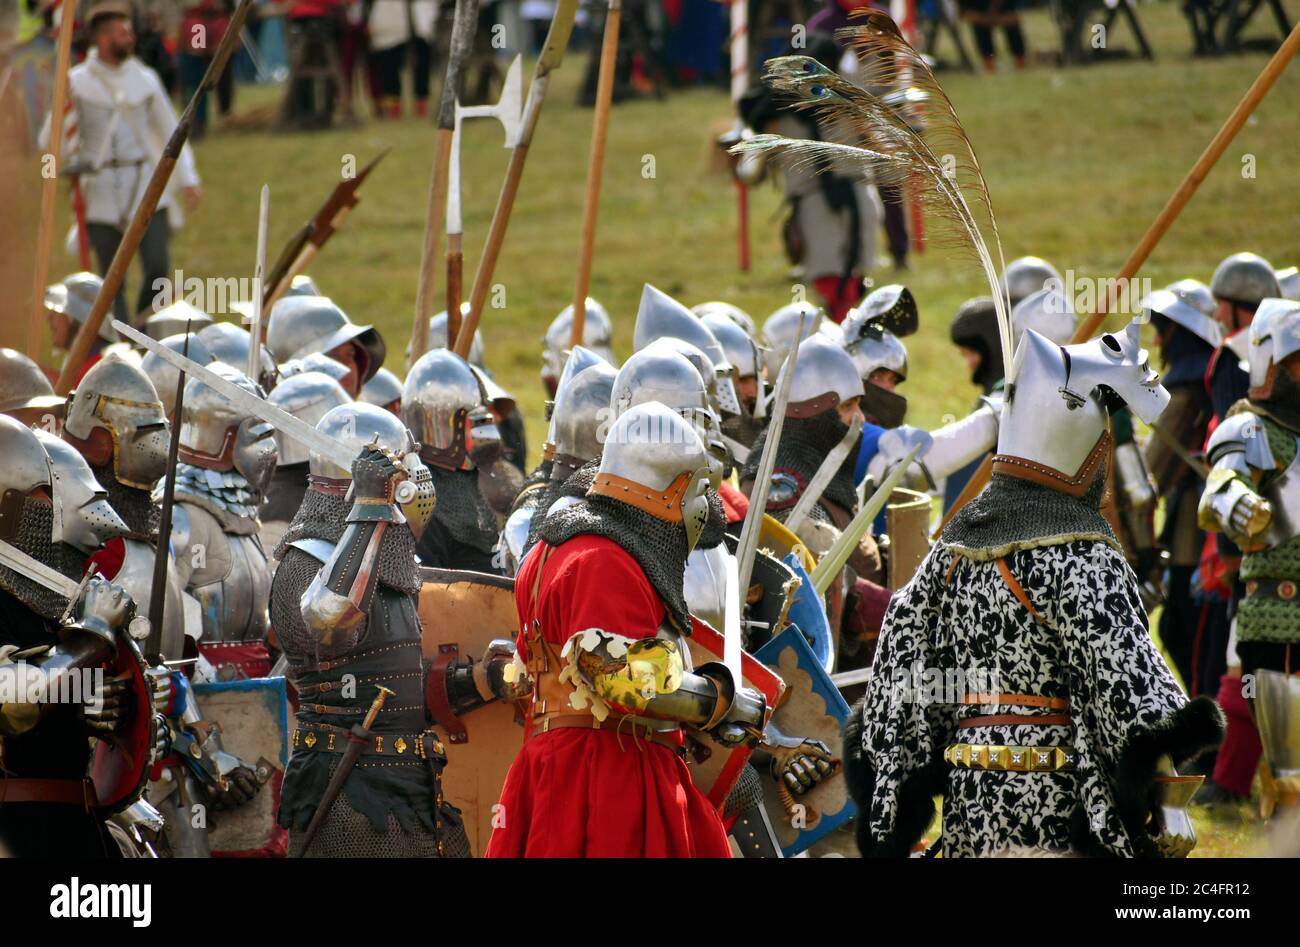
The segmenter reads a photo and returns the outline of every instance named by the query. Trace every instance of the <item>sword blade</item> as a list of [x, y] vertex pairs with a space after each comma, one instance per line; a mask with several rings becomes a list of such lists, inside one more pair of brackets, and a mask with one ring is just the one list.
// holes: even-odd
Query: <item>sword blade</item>
[[357, 456], [340, 442], [323, 434], [307, 423], [235, 385], [209, 369], [171, 350], [123, 322], [114, 321], [113, 326], [124, 337], [141, 347], [151, 351], [191, 377], [198, 378], [241, 410], [271, 424], [279, 431], [320, 454], [333, 463], [348, 470]]
[[838, 472], [849, 452], [858, 442], [863, 426], [862, 419], [855, 419], [843, 438], [829, 453], [810, 482], [786, 521], [785, 525], [792, 533], [797, 533], [814, 505], [821, 497], [830, 482]]
[[737, 686], [742, 683], [742, 652], [741, 611], [744, 600], [739, 581], [739, 574], [737, 560], [728, 554], [725, 558], [725, 587], [724, 642], [723, 664], [728, 670]]
[[73, 601], [79, 593], [79, 583], [67, 577], [5, 541], [0, 540], [0, 566], [5, 566], [33, 581], [52, 589], [65, 598]]

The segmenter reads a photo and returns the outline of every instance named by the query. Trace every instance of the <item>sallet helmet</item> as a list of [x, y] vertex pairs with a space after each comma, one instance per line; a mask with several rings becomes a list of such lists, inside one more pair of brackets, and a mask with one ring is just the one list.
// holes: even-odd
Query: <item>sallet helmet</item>
[[49, 380], [36, 362], [20, 351], [9, 348], [0, 348], [0, 414], [13, 414], [19, 412], [36, 416], [47, 413], [62, 417], [65, 401], [63, 397], [56, 395]]
[[166, 470], [169, 441], [168, 424], [163, 405], [149, 377], [142, 368], [126, 361], [110, 357], [95, 363], [78, 382], [77, 389], [69, 395], [64, 436], [80, 450], [86, 451], [93, 430], [100, 429], [107, 431], [112, 441], [112, 464], [115, 477], [121, 484], [149, 491]]

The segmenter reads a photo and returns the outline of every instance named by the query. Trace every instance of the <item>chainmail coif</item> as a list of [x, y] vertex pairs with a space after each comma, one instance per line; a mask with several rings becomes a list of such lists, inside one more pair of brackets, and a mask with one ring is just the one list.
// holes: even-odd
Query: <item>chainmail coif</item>
[[[24, 553], [70, 578], [79, 581], [83, 574], [86, 557], [79, 551], [65, 544], [52, 542], [53, 508], [50, 502], [24, 498], [17, 534], [8, 541]], [[67, 600], [57, 592], [5, 566], [0, 566], [0, 588], [11, 594], [29, 608], [47, 620], [57, 621], [66, 608]]]
[[1107, 542], [1122, 552], [1122, 547], [1100, 510], [1106, 483], [1104, 463], [1088, 491], [1080, 499], [1019, 477], [994, 472], [986, 489], [957, 512], [942, 533], [940, 542], [977, 561], [996, 559], [1020, 550], [1084, 539]]
[[451, 471], [429, 464], [436, 491], [436, 502], [433, 514], [445, 527], [453, 538], [482, 552], [491, 552], [496, 545], [499, 535], [496, 515], [479, 489], [477, 471]]
[[547, 515], [539, 533], [540, 540], [553, 547], [580, 535], [596, 535], [610, 539], [635, 559], [681, 631], [690, 634], [690, 614], [684, 596], [684, 573], [688, 553], [684, 526], [680, 523], [669, 523], [625, 503], [608, 497], [597, 495], [583, 498], [577, 503]]
[[[831, 409], [809, 418], [785, 418], [774, 464], [774, 473], [784, 470], [794, 473], [800, 484], [800, 490], [784, 504], [769, 503], [769, 513], [795, 506], [802, 491], [817, 473], [828, 454], [847, 434], [849, 426], [842, 421], [837, 410]], [[857, 450], [850, 450], [818, 501], [829, 500], [851, 515], [856, 509], [857, 497], [853, 476], [857, 455]], [[754, 482], [770, 427], [759, 436], [741, 473], [741, 482]]]

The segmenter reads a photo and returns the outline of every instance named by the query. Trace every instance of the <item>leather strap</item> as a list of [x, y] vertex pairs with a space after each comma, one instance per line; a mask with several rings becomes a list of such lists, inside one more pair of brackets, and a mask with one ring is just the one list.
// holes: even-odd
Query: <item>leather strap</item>
[[64, 804], [78, 806], [88, 812], [98, 807], [97, 793], [91, 780], [42, 779], [28, 778], [0, 778], [0, 805], [27, 802]]
[[353, 482], [349, 479], [330, 478], [322, 475], [308, 474], [309, 489], [321, 494], [337, 497], [345, 497]]
[[535, 724], [530, 734], [530, 739], [547, 732], [560, 729], [579, 729], [612, 731], [618, 733], [628, 733], [635, 742], [652, 742], [666, 747], [681, 755], [685, 753], [681, 740], [681, 730], [677, 727], [663, 731], [650, 730], [630, 716], [610, 717], [598, 722], [591, 714], [552, 714]]
[[691, 473], [682, 473], [663, 491], [652, 490], [643, 484], [609, 473], [599, 473], [588, 493], [608, 497], [628, 504], [663, 521], [673, 523], [682, 522], [682, 499], [690, 483]]
[[998, 693], [994, 694], [977, 694], [965, 695], [959, 702], [963, 705], [996, 705], [1009, 704], [1057, 710], [1068, 710], [1069, 706], [1068, 698], [1035, 695]]
[[1077, 498], [1081, 497], [1088, 491], [1102, 463], [1110, 455], [1112, 435], [1107, 430], [1100, 437], [1076, 473], [1072, 476], [1041, 463], [1012, 455], [993, 455], [992, 473], [1018, 477]]
[[785, 416], [789, 418], [804, 419], [816, 416], [837, 406], [841, 400], [837, 392], [828, 392], [820, 396], [800, 402], [791, 402], [787, 404]]
[[1013, 726], [1030, 724], [1043, 726], [1056, 725], [1068, 726], [1072, 725], [1072, 717], [1068, 714], [1060, 714], [1037, 716], [1018, 714], [1002, 714], [998, 715], [983, 715], [965, 719], [958, 722], [957, 729], [963, 729], [984, 726]]
[[468, 742], [468, 734], [465, 725], [453, 712], [447, 690], [447, 667], [458, 658], [458, 645], [454, 643], [440, 643], [428, 674], [425, 691], [429, 712], [435, 722], [446, 731], [450, 744], [462, 744]]
[[[361, 751], [362, 756], [408, 757], [415, 759], [425, 759], [431, 749], [436, 756], [443, 756], [446, 749], [433, 731], [424, 731], [420, 733], [376, 733], [372, 732], [364, 739]], [[306, 724], [295, 728], [291, 736], [291, 747], [294, 751], [307, 750], [318, 752], [344, 753], [349, 743], [358, 739], [349, 729], [326, 724]]]
[[1040, 615], [1033, 605], [1021, 585], [1012, 574], [1004, 558], [998, 558], [995, 563], [1004, 582], [1020, 602], [1037, 622], [1044, 623]]

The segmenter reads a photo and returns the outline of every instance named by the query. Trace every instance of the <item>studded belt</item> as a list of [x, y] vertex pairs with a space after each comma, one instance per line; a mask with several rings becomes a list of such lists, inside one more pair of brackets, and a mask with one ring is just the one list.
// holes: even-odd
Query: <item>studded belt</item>
[[1258, 598], [1271, 598], [1289, 602], [1300, 601], [1300, 584], [1293, 580], [1252, 579], [1245, 582], [1245, 589], [1247, 597]]
[[[381, 756], [394, 758], [406, 756], [411, 758], [424, 759], [431, 755], [442, 758], [445, 754], [444, 746], [433, 731], [424, 731], [420, 733], [372, 733], [363, 746], [361, 752], [362, 756]], [[350, 730], [325, 724], [311, 724], [294, 728], [291, 737], [291, 748], [296, 751], [301, 749], [316, 752], [343, 753], [352, 738]]]
[[1073, 770], [1077, 761], [1077, 751], [1071, 747], [1050, 747], [1016, 746], [959, 743], [945, 748], [944, 761], [957, 768], [1013, 772], [1067, 772]]

